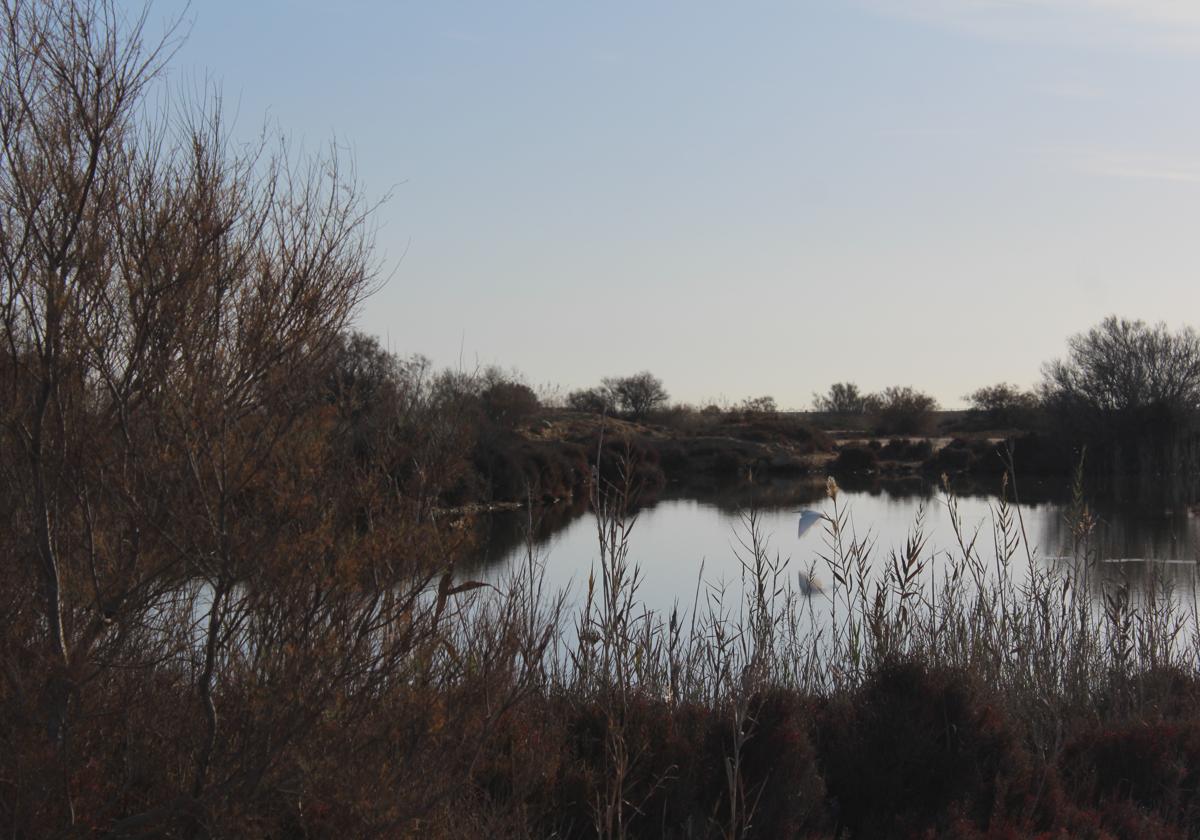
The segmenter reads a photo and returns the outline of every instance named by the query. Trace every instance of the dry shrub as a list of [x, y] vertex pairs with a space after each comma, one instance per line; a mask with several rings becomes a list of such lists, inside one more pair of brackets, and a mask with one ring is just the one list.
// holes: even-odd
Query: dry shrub
[[667, 482], [662, 467], [659, 447], [649, 439], [627, 435], [616, 438], [599, 431], [578, 442], [595, 468], [601, 481], [615, 485], [622, 484], [627, 477], [638, 490], [643, 501], [651, 494], [661, 490]]
[[870, 472], [877, 468], [879, 457], [876, 451], [868, 447], [856, 446], [845, 446], [839, 452], [831, 467], [832, 471], [839, 474], [848, 474]]
[[985, 442], [974, 442], [956, 438], [936, 451], [926, 465], [928, 470], [936, 474], [947, 473], [953, 474], [970, 471], [981, 462], [980, 454], [992, 448]]
[[[678, 705], [636, 694], [613, 706], [608, 700], [532, 702], [498, 732], [495, 748], [484, 758], [475, 774], [480, 790], [497, 813], [522, 813], [523, 826], [535, 836], [589, 837], [611, 770], [613, 738], [618, 738], [631, 760], [622, 784], [629, 811], [623, 824], [628, 837], [717, 837], [728, 816], [726, 761], [732, 750], [731, 710], [690, 703]], [[790, 692], [772, 691], [752, 700], [753, 715], [744, 724], [750, 737], [743, 748], [741, 769], [753, 808], [750, 837], [803, 837], [823, 820], [824, 787], [818, 773], [815, 750], [809, 738], [810, 705]]]
[[1006, 715], [987, 699], [968, 674], [910, 663], [882, 665], [855, 694], [829, 702], [822, 715], [817, 739], [825, 781], [840, 823], [848, 829], [852, 837], [915, 836], [947, 829], [958, 818], [979, 826], [1015, 817], [1019, 819], [1032, 803], [1031, 765]]
[[525, 422], [541, 408], [536, 392], [523, 383], [511, 381], [501, 381], [490, 385], [479, 395], [484, 415], [488, 421], [501, 429], [510, 430]]
[[484, 497], [492, 501], [549, 501], [572, 497], [586, 490], [589, 479], [589, 469], [586, 449], [578, 444], [558, 441], [529, 441], [510, 433], [495, 436], [477, 445], [473, 460], [474, 468], [482, 480]]
[[776, 414], [729, 415], [721, 425], [722, 432], [748, 441], [769, 442], [787, 444], [803, 453], [830, 451], [833, 447], [832, 439], [825, 433], [815, 428], [807, 421], [791, 415]]
[[[611, 770], [612, 744], [617, 738], [629, 757], [628, 771], [623, 781], [624, 798], [630, 809], [625, 826], [633, 837], [660, 837], [664, 827], [680, 828], [687, 825], [703, 825], [719, 795], [720, 765], [710, 754], [711, 711], [701, 706], [674, 707], [645, 696], [635, 696], [618, 705], [615, 718], [611, 702], [600, 700], [576, 706], [568, 711], [569, 753], [572, 763], [563, 780], [556, 809], [571, 825], [590, 827], [595, 819], [596, 801], [602, 801]], [[575, 836], [589, 834], [586, 829]]]
[[1195, 836], [1200, 830], [1200, 723], [1189, 720], [1177, 723], [1147, 723], [1139, 721], [1094, 728], [1077, 735], [1065, 749], [1060, 764], [1064, 787], [1078, 806], [1098, 812], [1104, 825], [1119, 836]]
[[917, 462], [924, 462], [933, 456], [933, 445], [928, 439], [912, 440], [901, 438], [893, 438], [883, 445], [878, 454], [881, 460]]
[[815, 830], [827, 828], [828, 820], [825, 783], [820, 774], [818, 758], [811, 736], [816, 714], [816, 703], [794, 691], [772, 689], [752, 698], [746, 729], [749, 737], [742, 749], [741, 771], [755, 804], [750, 820], [753, 836], [778, 838], [809, 837]]
[[1080, 452], [1078, 447], [1063, 439], [1037, 433], [1029, 433], [1010, 440], [1012, 453], [1017, 471], [1019, 475], [1071, 475], [1079, 461]]
[[878, 432], [885, 434], [926, 434], [932, 430], [935, 422], [935, 413], [939, 407], [937, 401], [931, 396], [908, 386], [891, 386], [873, 398], [873, 409], [878, 421]]

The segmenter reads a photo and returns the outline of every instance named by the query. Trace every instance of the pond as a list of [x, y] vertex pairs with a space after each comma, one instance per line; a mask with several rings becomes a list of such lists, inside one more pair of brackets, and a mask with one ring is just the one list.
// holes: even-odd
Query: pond
[[[826, 537], [820, 525], [797, 538], [798, 509], [807, 508], [829, 513], [834, 510], [821, 482], [807, 480], [767, 486], [706, 489], [664, 497], [641, 509], [631, 532], [629, 559], [641, 569], [638, 599], [655, 612], [690, 609], [701, 579], [705, 588], [726, 586], [735, 598], [741, 590], [741, 541], [747, 538], [745, 512], [754, 506], [771, 555], [787, 560], [792, 581], [803, 570], [814, 565], [817, 585], [828, 587], [831, 578], [819, 555], [827, 552]], [[595, 518], [584, 506], [557, 506], [536, 511], [490, 515], [484, 526], [486, 536], [473, 573], [497, 581], [515, 564], [525, 562], [528, 532], [545, 568], [548, 587], [567, 590], [569, 603], [580, 604], [589, 574], [600, 559]], [[1181, 582], [1190, 581], [1200, 549], [1200, 518], [1186, 507], [1145, 509], [1100, 502], [1095, 509], [1096, 524], [1091, 541], [1105, 574], [1130, 580], [1135, 585], [1146, 578], [1148, 565]], [[948, 561], [947, 554], [961, 554], [943, 491], [932, 483], [912, 481], [897, 484], [842, 487], [837, 504], [847, 510], [853, 532], [874, 541], [873, 563], [880, 568], [892, 550], [900, 551], [920, 515], [926, 540], [924, 553], [934, 570]], [[1035, 485], [1027, 489], [1018, 510], [1036, 563], [1048, 564], [1072, 552], [1071, 493], [1066, 486]], [[975, 490], [957, 497], [959, 515], [968, 537], [979, 529], [980, 554], [986, 561], [994, 557], [992, 532], [999, 496]], [[1016, 556], [1022, 566], [1028, 563], [1023, 547]]]

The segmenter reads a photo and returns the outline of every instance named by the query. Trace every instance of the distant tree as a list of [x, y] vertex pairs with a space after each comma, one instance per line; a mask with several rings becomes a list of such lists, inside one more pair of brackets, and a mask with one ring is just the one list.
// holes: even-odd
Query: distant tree
[[880, 423], [883, 430], [890, 433], [915, 434], [927, 432], [932, 424], [933, 414], [939, 407], [937, 401], [931, 396], [908, 386], [893, 386], [874, 396], [878, 406], [875, 412], [879, 415]]
[[773, 414], [778, 411], [778, 407], [774, 397], [767, 395], [758, 397], [745, 399], [740, 405], [740, 409], [744, 412], [754, 414]]
[[[1092, 329], [1069, 338], [1067, 356], [1045, 365], [1041, 393], [1051, 430], [1064, 442], [1088, 445], [1090, 468], [1116, 475], [1144, 477], [1197, 471], [1197, 433], [1200, 428], [1200, 337], [1190, 326], [1171, 333], [1162, 323], [1152, 326], [1111, 316]], [[1144, 495], [1155, 492], [1170, 492], [1174, 484], [1156, 481], [1139, 491]]]
[[360, 461], [380, 456], [396, 422], [400, 395], [401, 364], [395, 356], [385, 350], [375, 337], [353, 331], [346, 331], [337, 335], [325, 358], [316, 360], [313, 371], [320, 379], [309, 390], [315, 390], [310, 399], [318, 399], [333, 406], [338, 421], [334, 437], [347, 446], [347, 451]]
[[970, 403], [972, 411], [984, 416], [988, 421], [1001, 424], [1018, 424], [1027, 422], [1039, 405], [1040, 400], [1036, 393], [1022, 389], [1016, 385], [1003, 382], [980, 388], [963, 398]]
[[510, 430], [539, 410], [540, 404], [536, 393], [528, 386], [520, 382], [502, 381], [491, 384], [481, 395], [481, 400], [485, 417], [499, 428]]
[[868, 395], [862, 393], [856, 384], [848, 382], [840, 382], [832, 385], [826, 394], [814, 394], [814, 406], [817, 411], [844, 414], [859, 414], [867, 412], [870, 406]]
[[384, 349], [377, 338], [357, 331], [348, 331], [338, 335], [331, 350], [326, 376], [329, 400], [349, 413], [358, 413], [369, 410], [392, 396], [397, 386], [398, 364], [396, 357]]
[[1068, 340], [1068, 357], [1050, 362], [1044, 368], [1043, 397], [1059, 406], [1074, 406], [1097, 412], [1128, 412], [1155, 406], [1173, 411], [1189, 411], [1200, 407], [1200, 335], [1190, 326], [1173, 333], [1162, 322], [1151, 327], [1139, 320], [1133, 321], [1110, 316], [1097, 326]]
[[662, 381], [647, 371], [644, 371], [630, 376], [614, 378], [605, 378], [602, 382], [604, 388], [611, 393], [618, 408], [633, 419], [638, 420], [645, 418], [650, 412], [666, 403], [670, 396], [663, 386]]
[[575, 411], [599, 414], [615, 414], [617, 406], [613, 394], [605, 388], [599, 387], [571, 391], [567, 396], [566, 401], [569, 408]]

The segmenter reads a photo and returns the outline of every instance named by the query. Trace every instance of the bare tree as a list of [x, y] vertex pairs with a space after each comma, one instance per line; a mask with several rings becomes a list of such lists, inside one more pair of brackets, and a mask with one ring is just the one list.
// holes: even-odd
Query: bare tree
[[1044, 367], [1043, 395], [1050, 401], [1060, 406], [1068, 404], [1100, 412], [1130, 411], [1155, 406], [1176, 410], [1190, 411], [1200, 407], [1200, 334], [1188, 326], [1173, 333], [1162, 323], [1151, 325], [1110, 316], [1098, 325], [1069, 339], [1067, 358], [1052, 361]]
[[856, 384], [848, 382], [841, 382], [832, 384], [827, 394], [815, 394], [813, 399], [815, 410], [823, 412], [845, 414], [861, 414], [870, 410], [870, 397], [860, 391]]
[[1150, 325], [1111, 316], [1093, 328], [1069, 339], [1067, 356], [1045, 365], [1041, 394], [1050, 427], [1060, 441], [1073, 446], [1087, 445], [1089, 470], [1103, 472], [1120, 482], [1138, 480], [1137, 497], [1167, 506], [1192, 503], [1196, 494], [1194, 478], [1200, 463], [1200, 411], [1200, 334], [1188, 326], [1172, 333], [1164, 324]]
[[1003, 382], [980, 388], [963, 398], [971, 404], [973, 410], [990, 422], [1000, 424], [1022, 424], [1028, 422], [1039, 405], [1039, 396], [1035, 393], [1021, 388], [1016, 385]]
[[757, 397], [744, 399], [739, 406], [740, 410], [746, 413], [768, 415], [778, 413], [778, 405], [775, 399], [769, 395], [764, 395]]
[[614, 414], [617, 408], [613, 394], [606, 388], [600, 387], [575, 390], [569, 393], [566, 399], [567, 404], [572, 410], [597, 414]]
[[649, 413], [667, 402], [669, 395], [660, 379], [646, 370], [630, 376], [605, 378], [602, 382], [605, 389], [611, 393], [617, 406], [635, 420], [644, 419]]
[[933, 413], [939, 409], [937, 401], [933, 397], [910, 386], [891, 386], [873, 397], [877, 406], [874, 410], [878, 413], [881, 426], [887, 433], [915, 434], [927, 432], [933, 424]]
[[[401, 536], [381, 540], [369, 526], [383, 477], [349, 469], [329, 446], [329, 416], [301, 375], [324, 360], [374, 279], [369, 207], [338, 156], [302, 161], [282, 149], [234, 147], [221, 124], [219, 102], [147, 120], [146, 98], [173, 46], [172, 31], [156, 42], [142, 17], [128, 18], [115, 0], [12, 0], [0, 11], [3, 72], [0, 82], [0, 383], [4, 387], [0, 468], [10, 515], [0, 540], [6, 583], [0, 652], [6, 778], [20, 780], [17, 811], [0, 808], [15, 834], [47, 834], [79, 823], [104, 825], [102, 803], [116, 797], [129, 804], [112, 827], [117, 834], [172, 824], [187, 834], [208, 833], [234, 794], [250, 798], [295, 738], [337, 702], [367, 716], [369, 697], [398, 673], [448, 609], [447, 598], [418, 603], [433, 570], [398, 571], [391, 551]], [[86, 782], [88, 756], [121, 743], [137, 759], [102, 784]], [[153, 779], [135, 775], [153, 754], [160, 763]], [[338, 560], [350, 549], [357, 555], [352, 571]], [[35, 723], [48, 750], [28, 739]]]

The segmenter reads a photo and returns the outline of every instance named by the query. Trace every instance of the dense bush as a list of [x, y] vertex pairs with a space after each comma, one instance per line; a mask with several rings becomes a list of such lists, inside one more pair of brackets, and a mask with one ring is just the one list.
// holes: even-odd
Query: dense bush
[[934, 413], [938, 408], [938, 403], [933, 397], [908, 386], [893, 386], [886, 389], [878, 395], [875, 411], [878, 417], [878, 432], [885, 434], [923, 434], [932, 430], [934, 419]]
[[1162, 323], [1150, 327], [1141, 321], [1131, 321], [1110, 316], [1099, 325], [1068, 340], [1068, 357], [1048, 363], [1044, 368], [1043, 396], [1058, 409], [1074, 409], [1100, 413], [1128, 412], [1151, 406], [1162, 406], [1173, 412], [1190, 412], [1200, 408], [1200, 334], [1188, 326], [1172, 334]]
[[1019, 475], [1042, 476], [1058, 475], [1067, 477], [1079, 464], [1082, 451], [1060, 437], [1037, 433], [1030, 433], [1012, 439], [1008, 442]]
[[977, 442], [956, 438], [936, 451], [933, 456], [926, 464], [926, 468], [934, 474], [966, 472], [986, 461], [986, 456], [994, 448], [984, 440]]
[[831, 467], [832, 471], [837, 474], [869, 472], [874, 470], [878, 465], [879, 457], [875, 450], [862, 446], [844, 446], [839, 452]]
[[1151, 477], [1162, 474], [1197, 473], [1200, 469], [1200, 334], [1188, 327], [1172, 333], [1165, 326], [1109, 317], [1097, 326], [1068, 340], [1068, 356], [1045, 365], [1042, 395], [1054, 434], [1071, 446], [1088, 445], [1091, 464], [1109, 474], [1130, 474]]
[[617, 406], [614, 395], [607, 388], [599, 387], [572, 391], [567, 396], [566, 401], [569, 408], [576, 411], [605, 415], [616, 414]]
[[728, 434], [740, 440], [781, 443], [805, 453], [829, 451], [834, 446], [829, 436], [813, 427], [806, 419], [799, 416], [783, 414], [755, 415], [747, 416], [739, 413], [722, 417], [720, 422], [711, 427], [711, 434]]
[[633, 420], [645, 419], [649, 414], [667, 403], [669, 396], [661, 380], [647, 371], [628, 376], [605, 378], [602, 383], [605, 390], [609, 392], [620, 411]]
[[985, 826], [1001, 817], [1021, 814], [1035, 794], [1030, 758], [1024, 754], [1016, 729], [1003, 713], [992, 706], [967, 674], [927, 669], [915, 663], [888, 663], [872, 674], [855, 694], [830, 704], [822, 715], [818, 741], [825, 782], [837, 805], [839, 821], [852, 837], [944, 835], [960, 818], [970, 825]]
[[911, 440], [900, 438], [893, 438], [881, 447], [878, 453], [880, 460], [924, 462], [933, 456], [933, 445], [928, 439]]
[[857, 385], [852, 382], [834, 383], [826, 394], [813, 394], [813, 404], [816, 411], [834, 414], [864, 414], [876, 409], [876, 398], [860, 391]]
[[768, 395], [758, 397], [745, 399], [739, 406], [739, 410], [745, 414], [753, 415], [774, 414], [778, 411], [778, 406], [774, 398]]
[[541, 406], [537, 396], [532, 389], [523, 383], [511, 381], [501, 381], [490, 385], [481, 393], [480, 398], [484, 414], [488, 421], [505, 430], [511, 430], [534, 415]]
[[546, 502], [586, 493], [590, 477], [587, 451], [578, 444], [557, 441], [531, 443], [511, 434], [492, 439], [489, 445], [477, 447], [474, 464], [484, 483], [486, 500], [497, 502]]
[[1099, 813], [1102, 823], [1124, 835], [1166, 837], [1195, 837], [1200, 830], [1200, 727], [1193, 719], [1181, 722], [1155, 723], [1133, 722], [1083, 733], [1066, 746], [1060, 764], [1064, 786], [1073, 800], [1082, 806]]
[[1037, 394], [1008, 383], [999, 383], [994, 385], [980, 388], [963, 398], [971, 404], [971, 413], [976, 422], [998, 427], [1018, 427], [1027, 428], [1034, 420], [1041, 402]]

